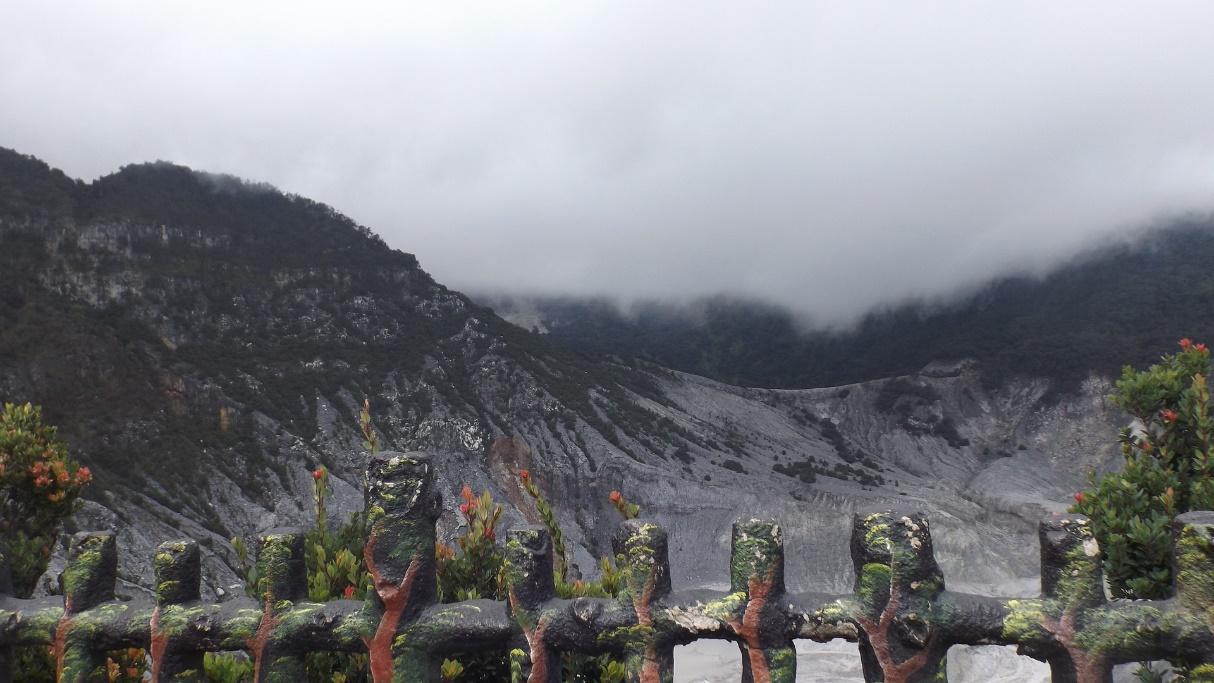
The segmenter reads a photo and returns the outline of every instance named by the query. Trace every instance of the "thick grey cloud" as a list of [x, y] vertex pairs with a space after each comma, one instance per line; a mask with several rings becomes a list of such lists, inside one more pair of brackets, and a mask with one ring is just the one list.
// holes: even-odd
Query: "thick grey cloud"
[[75, 176], [94, 177], [133, 161], [165, 159], [263, 181], [330, 203], [417, 256], [440, 281], [468, 290], [684, 297], [723, 291], [774, 299], [831, 322], [906, 296], [936, 297], [1012, 269], [1040, 270], [1092, 242], [1176, 213], [1214, 209], [1214, 2], [1023, 1], [881, 2], [444, 2], [399, 4], [10, 2], [0, 6], [0, 144], [41, 156]]

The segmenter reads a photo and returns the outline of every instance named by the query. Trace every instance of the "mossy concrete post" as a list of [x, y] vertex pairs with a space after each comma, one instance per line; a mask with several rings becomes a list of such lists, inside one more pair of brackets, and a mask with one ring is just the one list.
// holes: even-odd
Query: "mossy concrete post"
[[1204, 511], [1184, 513], [1174, 519], [1174, 580], [1176, 597], [1181, 606], [1197, 614], [1207, 614], [1214, 608], [1214, 512]]
[[200, 601], [200, 582], [201, 570], [199, 545], [190, 539], [162, 543], [157, 547], [153, 560], [156, 602], [149, 629], [150, 635], [151, 683], [198, 680], [202, 671], [202, 653], [190, 647], [186, 636], [188, 615], [185, 606]]
[[373, 455], [368, 469], [365, 496], [369, 532], [363, 556], [372, 582], [366, 603], [372, 625], [363, 636], [369, 655], [373, 683], [418, 683], [439, 679], [439, 660], [428, 655], [430, 643], [408, 641], [400, 632], [438, 600], [435, 562], [435, 526], [441, 506], [441, 498], [435, 487], [433, 465], [426, 453], [385, 451]]
[[1214, 512], [1202, 511], [1182, 514], [1174, 519], [1174, 550], [1173, 571], [1176, 599], [1180, 608], [1197, 617], [1207, 628], [1186, 630], [1187, 637], [1180, 638], [1176, 649], [1189, 655], [1186, 663], [1191, 666], [1190, 679], [1195, 683], [1202, 681], [1214, 681], [1214, 638], [1211, 634], [1214, 629]]
[[551, 615], [543, 609], [555, 596], [555, 584], [553, 572], [553, 548], [548, 531], [543, 526], [525, 526], [510, 530], [506, 546], [509, 603], [512, 617], [521, 629], [528, 646], [528, 661], [523, 664], [523, 675], [527, 683], [560, 683], [561, 668], [559, 654], [548, 647], [545, 633]]
[[787, 621], [781, 609], [781, 602], [785, 592], [782, 531], [778, 523], [772, 520], [751, 519], [734, 523], [732, 532], [730, 566], [730, 593], [744, 597], [740, 608], [728, 621], [737, 638], [742, 657], [744, 683], [791, 682], [795, 679], [796, 657], [791, 634], [785, 627]]
[[1100, 548], [1092, 533], [1088, 517], [1076, 514], [1054, 514], [1045, 518], [1039, 526], [1042, 592], [1046, 604], [1042, 617], [1042, 628], [1053, 636], [1054, 646], [1045, 655], [1055, 683], [1111, 683], [1113, 666], [1103, 654], [1085, 649], [1081, 636], [1084, 611], [1104, 605], [1105, 601]]
[[92, 642], [96, 625], [86, 623], [77, 617], [89, 610], [114, 600], [117, 565], [116, 539], [112, 533], [80, 532], [72, 537], [69, 546], [67, 563], [60, 577], [64, 598], [64, 613], [56, 628], [52, 646], [60, 683], [84, 683], [95, 680], [95, 674], [105, 665], [105, 654], [95, 650]]
[[257, 588], [263, 604], [263, 611], [257, 631], [246, 641], [254, 660], [254, 683], [284, 683], [305, 680], [303, 656], [290, 649], [289, 644], [275, 638], [275, 629], [281, 622], [281, 615], [307, 596], [307, 587], [304, 538], [303, 532], [295, 528], [273, 529], [259, 537], [257, 563], [259, 579]]
[[667, 532], [655, 523], [637, 519], [623, 521], [612, 540], [613, 550], [619, 564], [625, 570], [623, 590], [617, 598], [634, 612], [637, 624], [635, 634], [625, 652], [626, 680], [630, 683], [668, 683], [673, 680], [673, 644], [670, 639], [670, 630], [656, 620], [655, 608], [661, 600], [671, 593], [671, 586]]
[[944, 589], [943, 576], [935, 560], [929, 526], [925, 517], [918, 511], [881, 509], [856, 513], [853, 519], [851, 551], [856, 574], [855, 589], [859, 605], [857, 616], [862, 666], [866, 682], [915, 683], [946, 680], [945, 656], [950, 643], [942, 636], [944, 629], [936, 622], [936, 601]]

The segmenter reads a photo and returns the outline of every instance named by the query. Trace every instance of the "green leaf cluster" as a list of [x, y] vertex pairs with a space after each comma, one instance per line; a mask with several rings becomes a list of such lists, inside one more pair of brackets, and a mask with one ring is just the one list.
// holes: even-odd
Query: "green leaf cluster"
[[1171, 521], [1176, 515], [1190, 510], [1214, 508], [1214, 463], [1211, 459], [1211, 439], [1214, 431], [1207, 380], [1210, 370], [1210, 353], [1203, 345], [1182, 340], [1180, 352], [1163, 356], [1160, 362], [1141, 372], [1126, 366], [1111, 399], [1135, 418], [1135, 426], [1122, 430], [1119, 438], [1125, 465], [1122, 471], [1091, 478], [1091, 488], [1077, 495], [1072, 510], [1087, 515], [1103, 552], [1105, 573], [1114, 597], [1149, 599], [1167, 598], [1171, 589]]
[[56, 427], [43, 423], [41, 408], [30, 404], [5, 403], [0, 414], [0, 550], [11, 562], [14, 594], [19, 597], [30, 597], [38, 578], [44, 573], [62, 521], [76, 509], [80, 492], [92, 477], [88, 468], [82, 468], [68, 457], [66, 447], [58, 437]]
[[465, 486], [460, 494], [464, 501], [459, 507], [464, 523], [464, 531], [456, 539], [456, 548], [440, 544], [436, 548], [436, 564], [440, 602], [453, 602], [483, 598], [504, 599], [506, 592], [503, 569], [504, 555], [496, 543], [496, 526], [502, 514], [502, 507], [494, 502], [490, 492], [485, 491], [477, 498], [469, 487]]
[[252, 680], [254, 666], [250, 659], [229, 653], [218, 653], [206, 652], [203, 657], [203, 669], [206, 679], [211, 683], [242, 683]]
[[[540, 490], [535, 479], [528, 470], [522, 470], [519, 475], [525, 490], [535, 503], [537, 513], [553, 541], [554, 581], [557, 596], [566, 599], [578, 597], [617, 597], [623, 589], [627, 576], [627, 570], [622, 561], [617, 567], [608, 556], [599, 561], [600, 576], [598, 580], [569, 579], [569, 570], [563, 533], [556, 518], [551, 504]], [[623, 683], [625, 675], [624, 664], [608, 655], [593, 656], [574, 653], [562, 653], [562, 680], [580, 682]], [[612, 492], [611, 501], [626, 519], [635, 517], [640, 511], [639, 506], [629, 503], [617, 492]]]

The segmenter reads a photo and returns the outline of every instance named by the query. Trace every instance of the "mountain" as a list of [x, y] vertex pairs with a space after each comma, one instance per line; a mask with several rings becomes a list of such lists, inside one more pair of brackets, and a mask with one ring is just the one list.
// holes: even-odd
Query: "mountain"
[[1109, 383], [1094, 375], [1060, 395], [1051, 380], [1026, 376], [984, 383], [981, 362], [928, 362], [900, 376], [825, 388], [790, 390], [745, 388], [639, 361], [570, 350], [523, 329], [433, 280], [411, 255], [397, 251], [329, 207], [264, 186], [163, 163], [133, 165], [90, 183], [78, 182], [32, 158], [0, 150], [0, 400], [38, 402], [97, 480], [71, 526], [116, 529], [123, 550], [120, 572], [129, 593], [148, 586], [152, 548], [161, 540], [185, 536], [201, 540], [206, 593], [221, 596], [236, 582], [228, 537], [310, 520], [311, 469], [322, 463], [332, 470], [337, 515], [360, 507], [364, 453], [355, 415], [366, 397], [385, 448], [431, 450], [447, 500], [440, 524], [445, 535], [456, 529], [455, 494], [464, 483], [489, 490], [507, 507], [506, 526], [536, 518], [515, 473], [527, 467], [554, 501], [578, 566], [591, 569], [619, 519], [606, 497], [617, 488], [671, 530], [674, 580], [682, 586], [709, 585], [724, 580], [730, 523], [743, 515], [780, 518], [789, 545], [789, 584], [802, 589], [842, 590], [851, 582], [846, 550], [850, 515], [858, 506], [908, 501], [926, 509], [936, 527], [938, 554], [953, 585], [982, 584], [999, 591], [1017, 591], [1036, 572], [1035, 522], [1044, 511], [1060, 510], [1087, 470], [1115, 462], [1114, 433], [1123, 416], [1104, 402]]
[[725, 297], [708, 298], [684, 305], [646, 300], [622, 307], [606, 299], [487, 296], [480, 299], [510, 320], [545, 332], [548, 339], [574, 350], [639, 358], [736, 385], [778, 388], [799, 388], [865, 381], [912, 372], [937, 359], [977, 359], [987, 384], [995, 387], [1010, 377], [1043, 377], [1053, 380], [1057, 389], [1072, 390], [1090, 374], [1116, 375], [1124, 364], [1146, 365], [1181, 337], [1214, 340], [1214, 319], [1207, 314], [1214, 296], [1214, 218], [1193, 218], [1079, 255], [1042, 277], [1018, 276], [999, 279], [950, 303], [911, 303], [871, 312], [846, 331], [808, 330], [792, 311], [772, 305]]

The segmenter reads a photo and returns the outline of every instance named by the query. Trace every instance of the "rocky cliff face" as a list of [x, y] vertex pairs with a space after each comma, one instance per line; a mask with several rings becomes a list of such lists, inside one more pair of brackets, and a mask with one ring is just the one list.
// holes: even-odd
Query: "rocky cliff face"
[[642, 363], [589, 357], [556, 348], [430, 279], [412, 256], [392, 250], [327, 206], [167, 165], [131, 167], [87, 186], [65, 180], [36, 161], [8, 156], [0, 215], [0, 398], [41, 403], [98, 480], [75, 525], [115, 528], [124, 553], [121, 570], [130, 592], [148, 584], [153, 544], [186, 535], [203, 542], [205, 589], [220, 595], [236, 583], [227, 538], [279, 525], [309, 523], [312, 468], [323, 463], [332, 470], [338, 515], [361, 507], [362, 452], [355, 413], [366, 396], [385, 447], [435, 451], [448, 499], [442, 525], [455, 531], [455, 494], [464, 483], [489, 490], [508, 507], [506, 524], [535, 519], [515, 472], [529, 468], [556, 504], [580, 567], [592, 568], [618, 519], [606, 496], [617, 488], [670, 529], [675, 583], [684, 586], [724, 582], [730, 523], [740, 516], [772, 516], [783, 521], [790, 553], [789, 585], [804, 590], [844, 590], [852, 582], [845, 547], [850, 514], [857, 506], [909, 500], [926, 509], [934, 524], [938, 555], [951, 582], [999, 591], [1028, 590], [1036, 571], [1035, 519], [1061, 507], [1089, 470], [1109, 465], [1119, 414], [1104, 402], [1108, 384], [1093, 378], [1075, 395], [1045, 400], [1049, 383], [1022, 379], [988, 389], [972, 363], [934, 364], [911, 376], [825, 389], [767, 390], [740, 388]]

